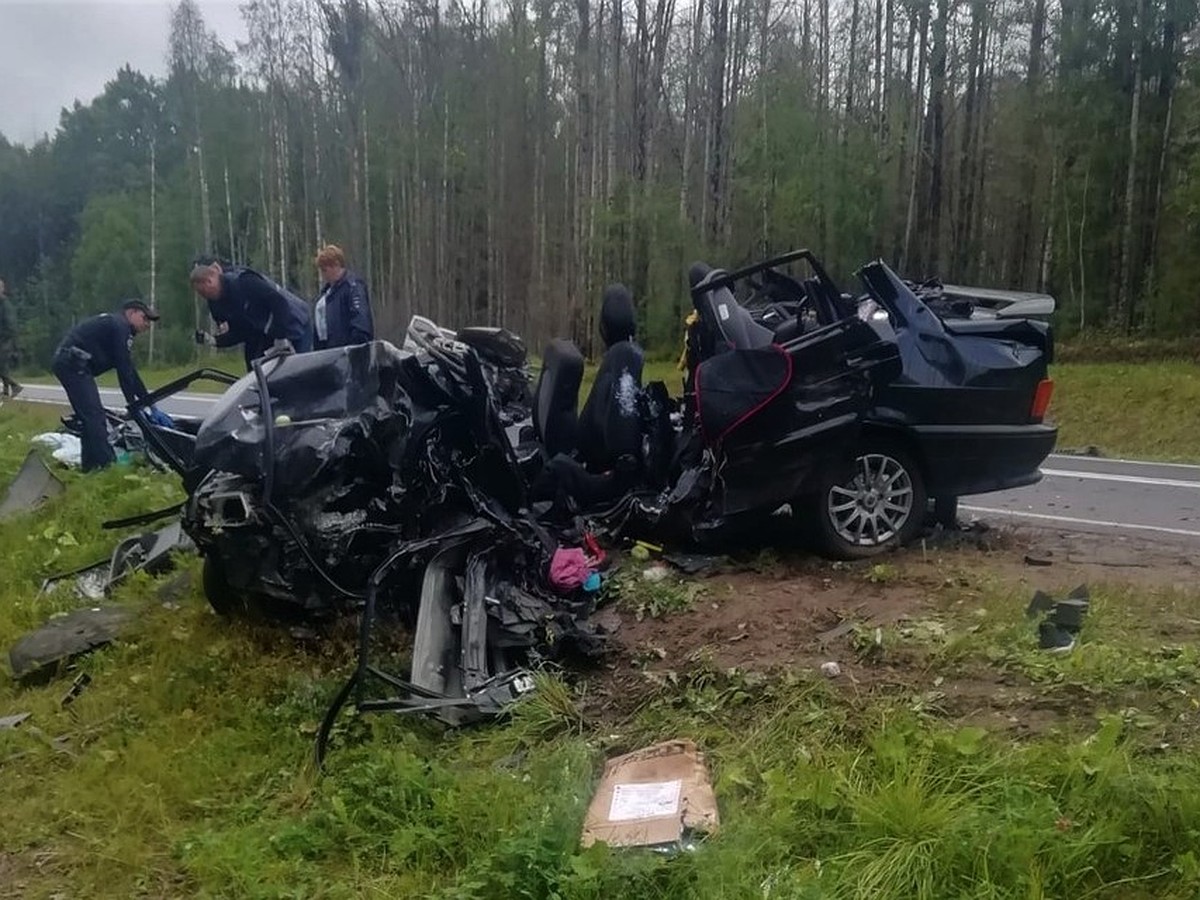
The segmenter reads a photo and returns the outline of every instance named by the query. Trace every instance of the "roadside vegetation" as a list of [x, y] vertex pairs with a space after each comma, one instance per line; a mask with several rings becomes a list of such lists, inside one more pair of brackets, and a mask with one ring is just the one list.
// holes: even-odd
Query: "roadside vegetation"
[[[1200, 772], [1195, 719], [1200, 700], [1200, 656], [1195, 652], [1197, 587], [1093, 585], [1093, 606], [1075, 654], [1056, 658], [1036, 651], [1036, 629], [1023, 615], [1027, 592], [974, 550], [916, 553], [876, 565], [836, 566], [779, 553], [760, 554], [742, 569], [757, 595], [721, 582], [648, 584], [630, 573], [615, 607], [631, 628], [655, 635], [656, 652], [632, 646], [586, 677], [542, 676], [539, 689], [507, 722], [449, 734], [420, 720], [346, 715], [339, 722], [326, 776], [311, 767], [313, 733], [329, 699], [347, 673], [351, 647], [339, 638], [321, 642], [218, 619], [201, 599], [195, 562], [184, 560], [181, 576], [132, 579], [114, 599], [140, 610], [131, 638], [78, 663], [93, 681], [68, 708], [61, 703], [70, 675], [38, 688], [0, 682], [0, 714], [33, 713], [17, 730], [0, 731], [0, 772], [6, 787], [5, 826], [0, 831], [0, 897], [199, 897], [694, 898], [1194, 897], [1200, 889]], [[673, 736], [697, 740], [710, 762], [723, 821], [720, 834], [679, 858], [577, 847], [582, 818], [605, 756]], [[133, 465], [88, 478], [63, 472], [67, 493], [32, 515], [0, 524], [0, 646], [80, 601], [36, 597], [42, 577], [106, 556], [116, 536], [99, 529], [101, 520], [160, 506], [179, 495], [173, 479]], [[836, 593], [910, 604], [906, 616], [851, 632], [835, 653], [847, 671], [837, 680], [824, 679], [810, 660], [780, 649], [769, 664], [730, 666], [718, 654], [756, 642], [782, 622], [762, 619], [758, 598], [778, 596], [799, 578]], [[0, 409], [0, 483], [8, 483], [27, 451], [29, 434], [51, 423], [53, 412], [10, 404]], [[682, 641], [677, 627], [708, 629], [721, 606], [743, 615], [746, 640]]]
[[1060, 426], [1059, 448], [1075, 449], [1096, 446], [1104, 455], [1181, 462], [1200, 462], [1200, 366], [1190, 361], [1130, 363], [1075, 363], [1053, 366], [1052, 374], [1056, 384], [1050, 415]]

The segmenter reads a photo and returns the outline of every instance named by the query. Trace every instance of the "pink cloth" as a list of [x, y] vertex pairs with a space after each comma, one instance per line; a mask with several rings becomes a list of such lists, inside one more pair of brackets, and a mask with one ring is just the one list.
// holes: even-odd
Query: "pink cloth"
[[578, 548], [559, 548], [554, 553], [550, 564], [549, 579], [550, 584], [555, 590], [565, 593], [572, 593], [578, 590], [592, 573], [588, 558], [583, 550]]

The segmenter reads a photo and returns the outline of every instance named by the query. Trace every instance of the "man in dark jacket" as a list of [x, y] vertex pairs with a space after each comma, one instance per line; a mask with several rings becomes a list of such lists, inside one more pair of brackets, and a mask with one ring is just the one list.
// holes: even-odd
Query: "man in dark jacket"
[[307, 304], [266, 276], [248, 267], [234, 266], [227, 270], [218, 262], [193, 266], [190, 281], [196, 292], [207, 300], [210, 314], [218, 327], [215, 337], [197, 331], [197, 342], [210, 343], [223, 348], [242, 344], [247, 372], [254, 360], [260, 358], [274, 346], [286, 340], [297, 353], [312, 350], [310, 317]]
[[7, 298], [5, 282], [0, 278], [0, 396], [16, 397], [24, 388], [10, 376], [10, 367], [15, 364], [17, 353], [17, 323], [11, 303]]
[[313, 316], [315, 349], [323, 349], [367, 343], [374, 339], [373, 323], [367, 287], [363, 279], [347, 270], [345, 257], [341, 249], [335, 245], [327, 245], [318, 254], [316, 260], [322, 283], [322, 291], [316, 302]]
[[[134, 337], [148, 330], [160, 316], [142, 301], [127, 300], [118, 311], [94, 316], [83, 320], [69, 330], [54, 353], [52, 369], [65, 391], [81, 427], [82, 470], [86, 472], [106, 467], [115, 461], [115, 454], [109, 442], [106, 418], [95, 378], [110, 369], [116, 369], [120, 387], [129, 404], [143, 398], [148, 392], [136, 369], [131, 353]], [[152, 408], [148, 413], [155, 425], [170, 427], [174, 424], [168, 416]]]

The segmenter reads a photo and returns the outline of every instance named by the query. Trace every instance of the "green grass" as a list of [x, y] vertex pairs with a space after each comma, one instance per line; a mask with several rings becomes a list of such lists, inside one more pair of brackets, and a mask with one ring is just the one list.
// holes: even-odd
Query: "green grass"
[[1074, 448], [1096, 445], [1107, 455], [1186, 462], [1200, 462], [1200, 366], [1189, 361], [1129, 364], [1079, 363], [1055, 366], [1052, 374], [1057, 384], [1051, 406], [1051, 416], [1060, 426], [1059, 447]]
[[[212, 615], [194, 588], [179, 608], [163, 607], [149, 578], [133, 579], [115, 598], [140, 610], [133, 636], [80, 662], [93, 683], [67, 710], [59, 702], [68, 679], [32, 689], [0, 682], [0, 715], [30, 710], [34, 717], [17, 731], [0, 732], [0, 776], [5, 787], [4, 824], [0, 831], [0, 897], [188, 897], [691, 898], [1185, 898], [1200, 892], [1200, 755], [1188, 729], [1150, 742], [1133, 698], [1156, 692], [1171, 704], [1142, 710], [1176, 731], [1200, 694], [1200, 660], [1183, 635], [1178, 649], [1160, 648], [1162, 616], [1185, 622], [1200, 593], [1097, 590], [1080, 651], [1062, 659], [1037, 654], [1019, 593], [980, 570], [964, 570], [935, 592], [940, 626], [887, 628], [883, 661], [908, 672], [897, 686], [842, 690], [804, 672], [756, 675], [695, 664], [626, 717], [599, 719], [588, 703], [592, 686], [546, 676], [506, 723], [449, 734], [421, 721], [347, 715], [340, 722], [326, 777], [316, 777], [310, 763], [313, 731], [351, 661], [346, 644], [304, 650], [282, 631], [226, 622]], [[605, 756], [670, 736], [694, 738], [710, 760], [722, 817], [720, 834], [679, 859], [577, 846], [582, 819]], [[64, 473], [68, 493], [31, 516], [0, 524], [0, 645], [72, 603], [35, 597], [42, 576], [104, 556], [115, 537], [99, 530], [99, 520], [161, 505], [179, 495], [172, 479], [135, 467], [87, 477]], [[1021, 741], [946, 711], [932, 693], [935, 683], [997, 672], [1040, 699], [1075, 698], [1079, 716]], [[7, 406], [0, 413], [0, 484], [8, 481], [48, 414]], [[906, 586], [906, 569], [829, 571], [880, 590]], [[673, 585], [669, 604], [650, 591], [627, 600], [682, 615]]]

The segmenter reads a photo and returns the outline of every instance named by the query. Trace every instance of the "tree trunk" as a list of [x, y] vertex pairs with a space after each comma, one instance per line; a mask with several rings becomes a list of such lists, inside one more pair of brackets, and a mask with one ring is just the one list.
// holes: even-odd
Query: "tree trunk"
[[[917, 191], [922, 160], [920, 139], [926, 66], [926, 52], [929, 30], [930, 16], [928, 3], [922, 3], [919, 21], [920, 40], [919, 44], [917, 90], [914, 96], [912, 125], [911, 130], [913, 148], [907, 210], [905, 221], [903, 243], [903, 252], [900, 257], [900, 267], [903, 272], [920, 263], [914, 263], [911, 258], [913, 232], [916, 217], [917, 201]], [[919, 273], [909, 272], [913, 276]]]
[[707, 180], [709, 205], [711, 213], [708, 236], [710, 245], [715, 248], [723, 231], [723, 206], [722, 175], [724, 159], [725, 129], [725, 84], [728, 53], [729, 0], [714, 0], [710, 3], [712, 36], [712, 56], [709, 75], [709, 106], [710, 124]]
[[1030, 255], [1034, 225], [1033, 199], [1037, 189], [1041, 134], [1039, 102], [1043, 62], [1046, 16], [1046, 0], [1035, 0], [1031, 35], [1026, 87], [1027, 100], [1026, 109], [1027, 120], [1024, 141], [1027, 158], [1024, 169], [1018, 208], [1014, 281], [1021, 286], [1028, 286], [1029, 278]]
[[947, 40], [949, 5], [948, 0], [937, 0], [938, 16], [933, 34], [930, 87], [930, 122], [928, 144], [930, 159], [930, 172], [924, 270], [928, 273], [937, 273], [940, 268], [941, 233], [944, 169], [946, 73], [947, 69]]
[[876, 0], [874, 38], [875, 77], [872, 100], [875, 121], [877, 125], [877, 134], [882, 134], [883, 104], [883, 74], [885, 62], [883, 51], [882, 31], [884, 22], [884, 9], [883, 0]]
[[1129, 153], [1126, 174], [1119, 270], [1119, 290], [1113, 318], [1115, 324], [1127, 331], [1131, 329], [1136, 311], [1132, 296], [1134, 220], [1138, 159], [1138, 139], [1142, 86], [1142, 69], [1141, 56], [1143, 24], [1145, 19], [1146, 0], [1139, 0], [1134, 21], [1131, 58], [1133, 73], [1133, 92], [1129, 123]]
[[234, 233], [228, 160], [226, 159], [224, 166], [224, 183], [225, 201], [229, 246], [230, 260], [236, 262], [237, 256]]
[[968, 75], [964, 106], [964, 118], [961, 134], [961, 148], [959, 162], [959, 204], [954, 226], [955, 242], [954, 266], [957, 272], [964, 272], [971, 257], [971, 224], [973, 216], [974, 190], [974, 167], [979, 164], [974, 143], [979, 115], [978, 95], [982, 78], [984, 43], [983, 19], [987, 12], [985, 3], [979, 0], [972, 3], [971, 35], [968, 56]]
[[437, 242], [436, 251], [442, 287], [439, 293], [436, 306], [439, 321], [444, 320], [448, 311], [453, 289], [449, 260], [450, 238], [449, 195], [449, 104], [448, 87], [443, 78], [442, 87], [442, 101], [441, 184], [441, 200], [438, 216], [441, 239]]
[[576, 0], [579, 23], [579, 30], [575, 49], [576, 119], [578, 134], [575, 163], [575, 212], [572, 244], [573, 248], [575, 277], [571, 286], [568, 312], [570, 335], [577, 340], [581, 337], [581, 324], [588, 269], [588, 223], [590, 216], [590, 181], [593, 151], [593, 110], [590, 69], [590, 37], [591, 21], [590, 0]]
[[843, 123], [843, 140], [845, 139], [848, 122], [853, 113], [854, 97], [854, 82], [857, 71], [856, 56], [858, 37], [860, 6], [860, 0], [852, 0], [852, 7], [849, 38], [849, 60], [846, 77], [846, 94], [845, 113], [847, 121]]
[[701, 69], [699, 62], [704, 12], [704, 0], [696, 0], [693, 15], [692, 31], [689, 40], [688, 62], [686, 76], [685, 98], [683, 123], [684, 137], [679, 198], [679, 218], [681, 222], [686, 221], [688, 214], [688, 189], [690, 185], [695, 128], [695, 109], [696, 73]]
[[[156, 190], [156, 150], [155, 141], [151, 139], [149, 148], [150, 214], [150, 260], [149, 283], [149, 304], [152, 309], [157, 309], [156, 281], [157, 269], [157, 213]], [[149, 363], [153, 366], [155, 359], [155, 340], [156, 326], [152, 321], [149, 337]]]
[[1149, 235], [1144, 248], [1144, 258], [1146, 262], [1146, 275], [1143, 293], [1147, 297], [1152, 297], [1157, 288], [1156, 277], [1164, 185], [1170, 148], [1170, 139], [1174, 107], [1174, 89], [1178, 65], [1176, 50], [1176, 24], [1173, 19], [1168, 19], [1163, 26], [1163, 66], [1160, 76], [1158, 93], [1160, 101], [1165, 100], [1165, 110], [1160, 139], [1158, 164], [1155, 176], [1153, 205], [1149, 211]]
[[368, 278], [378, 277], [373, 264], [374, 260], [373, 235], [371, 210], [369, 122], [365, 100], [361, 100], [360, 115], [362, 142], [363, 168], [363, 206], [365, 253], [365, 269]]
[[761, 0], [761, 19], [760, 23], [758, 73], [760, 101], [760, 140], [762, 149], [761, 172], [762, 181], [760, 203], [761, 231], [759, 253], [765, 259], [769, 254], [770, 241], [769, 222], [769, 213], [774, 174], [769, 144], [767, 86], [768, 40], [769, 33], [771, 0]]
[[[908, 163], [910, 124], [914, 116], [906, 115], [901, 123], [896, 157], [898, 162], [895, 172], [895, 185], [891, 234], [892, 244], [891, 258], [899, 265], [903, 266], [904, 257], [907, 253], [907, 216], [911, 167]], [[914, 55], [916, 51], [919, 19], [915, 12], [910, 11], [904, 78], [904, 86], [911, 90], [912, 86]], [[913, 105], [917, 105], [920, 100], [914, 96]], [[915, 140], [912, 145], [915, 154], [916, 146]]]

